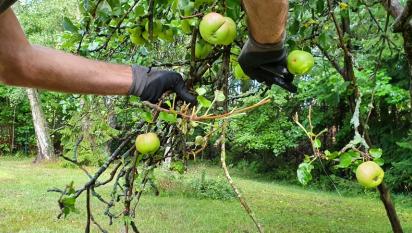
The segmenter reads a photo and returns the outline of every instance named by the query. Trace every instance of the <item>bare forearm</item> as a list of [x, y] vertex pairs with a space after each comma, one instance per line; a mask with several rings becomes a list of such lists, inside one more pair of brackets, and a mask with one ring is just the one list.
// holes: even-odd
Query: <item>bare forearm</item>
[[105, 63], [91, 60], [50, 49], [41, 47], [33, 46], [27, 53], [27, 58], [23, 64], [24, 71], [22, 77], [16, 78], [16, 85], [40, 88], [50, 90], [74, 93], [82, 93], [106, 95], [126, 95], [132, 83], [131, 67], [124, 65], [118, 65]]
[[260, 43], [265, 44], [275, 43], [280, 42], [283, 38], [283, 34], [285, 31], [288, 13], [288, 0], [243, 0], [243, 4], [245, 9], [247, 13], [248, 21], [249, 31], [255, 40]]
[[27, 40], [13, 12], [10, 9], [0, 16], [0, 82], [15, 86], [30, 87], [64, 92], [97, 94], [108, 95], [126, 95], [132, 83], [132, 75], [130, 66], [104, 63], [87, 59], [77, 56], [37, 46], [31, 46]]

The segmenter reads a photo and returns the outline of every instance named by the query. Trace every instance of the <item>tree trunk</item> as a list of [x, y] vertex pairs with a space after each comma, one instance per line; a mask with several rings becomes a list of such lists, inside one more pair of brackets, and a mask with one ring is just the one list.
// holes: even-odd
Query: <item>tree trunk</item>
[[[411, 105], [412, 105], [412, 24], [407, 20], [404, 25], [396, 30], [396, 31], [401, 33], [404, 40], [404, 50], [407, 58], [409, 71], [409, 76], [410, 82], [409, 89]], [[381, 2], [385, 9], [396, 19], [400, 18], [403, 14], [405, 9], [402, 6], [399, 1], [400, 0], [390, 0], [392, 1], [385, 0], [381, 0]], [[407, 5], [411, 5], [411, 1], [408, 1]], [[405, 10], [409, 10], [411, 9], [407, 9]]]
[[382, 184], [378, 186], [378, 188], [380, 195], [381, 201], [382, 201], [384, 205], [389, 219], [394, 233], [403, 233], [403, 230], [401, 226], [400, 221], [397, 215], [396, 210], [393, 203], [391, 199], [390, 192], [388, 188], [385, 183], [382, 183]]
[[55, 158], [53, 144], [50, 135], [48, 126], [41, 107], [41, 103], [39, 97], [38, 91], [34, 89], [26, 89], [29, 100], [31, 108], [34, 127], [37, 141], [38, 153], [36, 158], [34, 162], [40, 162], [44, 160], [50, 161]]

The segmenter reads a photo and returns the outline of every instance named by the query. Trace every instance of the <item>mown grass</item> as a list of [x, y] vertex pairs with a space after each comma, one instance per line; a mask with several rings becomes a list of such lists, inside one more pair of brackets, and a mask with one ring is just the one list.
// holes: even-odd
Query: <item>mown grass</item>
[[[309, 191], [302, 188], [246, 179], [239, 177], [233, 177], [238, 185], [245, 194], [256, 214], [265, 227], [266, 232], [300, 232], [304, 233], [339, 232], [350, 233], [369, 232], [374, 233], [391, 232], [390, 226], [380, 201], [375, 197], [368, 196], [350, 197], [341, 197], [332, 193]], [[51, 193], [47, 193], [47, 189], [53, 187], [61, 187], [73, 180], [77, 186], [86, 180], [85, 176], [77, 169], [64, 169], [54, 165], [33, 165], [30, 160], [12, 160], [0, 158], [0, 233], [29, 232], [43, 233], [48, 232], [70, 233], [84, 232], [85, 218], [84, 199], [79, 200], [76, 204], [81, 213], [71, 215], [61, 220], [56, 219], [59, 210], [56, 201], [59, 195]], [[140, 231], [144, 233], [149, 232], [157, 233], [168, 232], [174, 233], [211, 232], [256, 232], [253, 224], [236, 200], [226, 201], [192, 198], [182, 195], [173, 194], [156, 196], [147, 194], [142, 197], [141, 204], [138, 213], [137, 221]], [[404, 198], [396, 204], [405, 232], [412, 232], [412, 199]], [[197, 177], [204, 171], [211, 177], [223, 176], [218, 168], [203, 166], [195, 166], [190, 169], [186, 179]], [[103, 207], [96, 202], [93, 202], [94, 216], [107, 226], [107, 219], [102, 213]], [[110, 232], [121, 232], [121, 224], [117, 223], [107, 228]], [[108, 189], [102, 192], [107, 193]]]

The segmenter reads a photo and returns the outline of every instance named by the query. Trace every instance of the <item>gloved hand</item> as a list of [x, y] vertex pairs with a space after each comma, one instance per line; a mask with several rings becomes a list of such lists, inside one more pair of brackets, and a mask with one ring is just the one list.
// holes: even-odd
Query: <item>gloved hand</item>
[[294, 76], [288, 71], [287, 66], [286, 51], [283, 42], [276, 44], [260, 44], [257, 42], [250, 36], [249, 40], [245, 44], [238, 59], [239, 63], [243, 70], [249, 77], [269, 86], [275, 84], [293, 93], [297, 93], [297, 87], [292, 84]]
[[174, 91], [180, 99], [184, 101], [193, 105], [197, 104], [196, 98], [189, 93], [186, 87], [182, 77], [179, 73], [171, 71], [166, 71], [134, 65], [132, 67], [133, 78], [133, 82], [128, 94], [132, 95], [139, 96], [142, 101], [148, 101], [152, 103], [156, 103], [162, 95], [164, 93], [167, 91]]

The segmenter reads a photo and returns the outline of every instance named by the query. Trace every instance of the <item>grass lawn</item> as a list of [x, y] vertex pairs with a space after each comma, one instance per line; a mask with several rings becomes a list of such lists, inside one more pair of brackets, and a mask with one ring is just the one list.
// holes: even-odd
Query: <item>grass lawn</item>
[[[305, 233], [338, 232], [351, 233], [372, 232], [370, 233], [391, 232], [390, 224], [386, 217], [385, 211], [380, 202], [377, 198], [368, 196], [352, 197], [341, 197], [335, 194], [305, 190], [301, 188], [251, 180], [238, 177], [233, 177], [244, 193], [259, 219], [264, 225], [266, 232]], [[55, 218], [59, 211], [57, 204], [58, 194], [45, 192], [48, 188], [55, 187], [61, 188], [73, 180], [77, 186], [86, 180], [85, 176], [77, 169], [64, 169], [54, 165], [33, 165], [30, 160], [13, 160], [0, 158], [0, 233], [31, 232], [41, 233], [52, 232], [66, 233], [84, 232], [85, 219], [84, 198], [79, 200], [76, 204], [81, 213], [69, 215], [66, 219], [59, 220]], [[236, 200], [230, 201], [221, 201], [205, 199], [189, 198], [178, 195], [162, 195], [158, 197], [147, 194], [142, 197], [137, 224], [142, 233], [160, 233], [164, 232], [179, 233], [214, 232], [218, 233], [231, 232], [256, 232], [253, 224]], [[402, 198], [397, 201], [397, 209], [404, 227], [405, 233], [412, 232], [412, 198]], [[102, 213], [102, 207], [97, 202], [93, 202], [94, 214], [110, 232], [121, 232], [119, 224], [108, 227], [106, 217]], [[201, 170], [205, 168], [210, 177], [222, 176], [218, 168], [198, 166], [189, 170], [189, 177], [198, 176]], [[98, 232], [94, 227], [93, 232]]]

